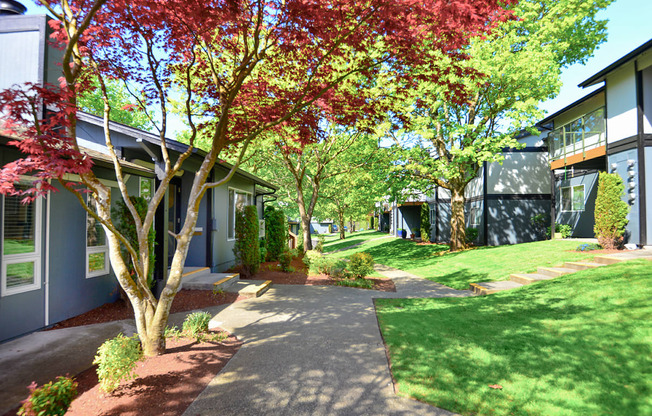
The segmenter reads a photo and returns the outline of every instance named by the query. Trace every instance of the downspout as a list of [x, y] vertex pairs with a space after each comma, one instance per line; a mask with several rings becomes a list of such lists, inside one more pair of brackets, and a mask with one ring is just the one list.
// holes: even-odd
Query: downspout
[[[48, 191], [48, 194], [46, 198], [46, 229], [45, 236], [46, 240], [45, 251], [45, 256], [44, 260], [45, 266], [45, 271], [44, 275], [45, 283], [45, 294], [44, 292], [45, 300], [44, 304], [45, 308], [45, 327], [49, 326], [50, 322], [49, 313], [49, 268], [50, 246], [50, 227], [51, 223], [50, 219], [51, 205], [51, 191]], [[52, 183], [49, 179], [47, 183]]]

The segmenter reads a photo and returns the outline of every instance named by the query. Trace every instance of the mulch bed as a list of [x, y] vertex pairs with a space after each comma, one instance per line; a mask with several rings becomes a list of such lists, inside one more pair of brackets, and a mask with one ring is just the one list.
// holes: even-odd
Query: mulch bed
[[[282, 271], [278, 262], [268, 262], [262, 263], [259, 272], [250, 278], [257, 280], [271, 280], [273, 284], [306, 285], [335, 285], [339, 280], [323, 274], [317, 275], [309, 275], [306, 267], [301, 258], [294, 258], [291, 263], [291, 267], [296, 271], [289, 273]], [[390, 278], [368, 277], [364, 279], [374, 282], [373, 290], [388, 292], [397, 292], [394, 283]], [[240, 272], [237, 267], [230, 270], [236, 272]], [[241, 279], [244, 279], [241, 275]]]

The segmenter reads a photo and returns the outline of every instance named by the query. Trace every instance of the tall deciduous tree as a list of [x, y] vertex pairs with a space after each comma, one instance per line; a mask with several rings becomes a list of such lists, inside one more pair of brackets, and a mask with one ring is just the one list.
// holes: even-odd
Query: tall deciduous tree
[[[172, 302], [180, 286], [183, 267], [198, 216], [199, 203], [208, 189], [220, 186], [232, 177], [239, 161], [222, 181], [209, 182], [210, 172], [221, 154], [235, 148], [244, 153], [249, 143], [270, 132], [293, 128], [299, 143], [310, 142], [323, 114], [346, 125], [363, 113], [385, 110], [373, 107], [364, 91], [379, 71], [390, 71], [405, 83], [413, 81], [406, 69], [430, 64], [426, 48], [450, 57], [455, 69], [470, 35], [484, 33], [505, 16], [499, 0], [476, 1], [350, 0], [189, 0], [40, 0], [54, 18], [54, 38], [63, 45], [62, 81], [60, 86], [32, 86], [30, 90], [16, 89], [3, 93], [1, 103], [14, 134], [22, 137], [16, 144], [29, 156], [5, 166], [0, 177], [1, 192], [22, 192], [12, 185], [25, 173], [39, 171], [36, 183], [26, 193], [29, 198], [56, 189], [48, 181], [59, 181], [106, 230], [111, 267], [133, 306], [138, 333], [146, 356], [162, 353], [165, 349], [164, 331]], [[110, 78], [141, 87], [134, 99], [148, 114], [160, 139], [160, 159], [157, 163], [158, 186], [149, 202], [147, 215], [141, 220], [129, 197], [120, 162], [113, 145], [109, 123], [112, 111], [106, 79]], [[138, 233], [138, 246], [132, 245], [116, 228], [110, 216], [111, 190], [95, 177], [90, 159], [80, 151], [76, 141], [76, 114], [79, 92], [87, 89], [93, 76], [98, 79], [104, 102], [106, 150], [112, 159], [120, 194], [133, 218]], [[149, 264], [148, 234], [157, 208], [164, 198], [171, 180], [193, 153], [195, 142], [204, 139], [207, 151], [193, 179], [183, 223], [176, 237], [175, 251], [164, 288], [157, 299], [146, 284]], [[181, 103], [189, 129], [188, 148], [179, 155], [169, 153], [166, 136], [171, 97]], [[78, 175], [82, 184], [78, 187], [62, 179], [70, 172]], [[45, 104], [55, 113], [42, 118], [35, 110]], [[132, 261], [137, 278], [130, 278], [127, 263]], [[84, 192], [93, 200], [97, 210], [89, 209]], [[120, 246], [126, 247], [129, 259], [122, 256]]]
[[[107, 98], [112, 109], [110, 113], [111, 121], [121, 123], [138, 129], [149, 130], [152, 126], [147, 114], [141, 106], [137, 104], [135, 99], [126, 86], [117, 80], [107, 79], [105, 83]], [[101, 117], [104, 115], [104, 94], [99, 81], [95, 79], [91, 81], [89, 88], [82, 91], [78, 101], [79, 110]]]
[[[469, 57], [467, 69], [477, 70], [464, 78], [450, 72], [448, 82], [442, 83], [440, 78], [433, 78], [432, 82], [422, 82], [399, 113], [408, 132], [401, 136], [400, 145], [404, 150], [399, 159], [403, 169], [414, 177], [428, 181], [451, 191], [451, 231], [450, 250], [455, 251], [465, 248], [464, 189], [469, 182], [476, 177], [482, 162], [502, 161], [501, 150], [507, 147], [518, 147], [519, 143], [514, 138], [516, 133], [525, 127], [531, 126], [541, 114], [537, 107], [539, 103], [556, 95], [560, 86], [560, 70], [563, 66], [585, 61], [605, 38], [605, 21], [596, 20], [596, 13], [606, 7], [611, 0], [523, 0], [512, 8], [518, 19], [506, 21], [488, 36], [476, 37], [467, 50]], [[450, 85], [463, 84], [467, 95], [451, 94]], [[437, 61], [442, 65], [448, 65], [448, 57], [442, 57]], [[434, 51], [433, 58], [438, 57], [440, 52]], [[431, 72], [421, 73], [428, 77]]]

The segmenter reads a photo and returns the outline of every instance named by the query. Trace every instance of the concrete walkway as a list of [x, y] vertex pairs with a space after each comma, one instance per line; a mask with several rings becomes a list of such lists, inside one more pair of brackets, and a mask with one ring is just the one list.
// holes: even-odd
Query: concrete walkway
[[458, 291], [394, 269], [379, 267], [380, 272], [395, 280], [397, 293], [389, 293], [330, 286], [323, 287], [276, 285], [263, 297], [235, 303], [215, 316], [211, 324], [227, 329], [243, 340], [245, 344], [184, 414], [189, 416], [222, 414], [263, 415], [450, 415], [447, 411], [398, 396], [394, 393], [384, 347], [374, 310], [373, 297], [431, 297], [470, 296], [470, 291]]

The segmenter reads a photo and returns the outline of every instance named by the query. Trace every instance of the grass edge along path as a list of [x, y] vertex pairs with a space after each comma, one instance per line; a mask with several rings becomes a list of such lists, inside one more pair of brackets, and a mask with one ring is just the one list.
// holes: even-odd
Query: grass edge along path
[[363, 251], [372, 254], [376, 263], [399, 269], [444, 285], [454, 289], [463, 290], [469, 289], [469, 283], [509, 280], [509, 274], [534, 272], [539, 267], [553, 267], [568, 261], [590, 260], [597, 254], [591, 251], [581, 252], [573, 251], [582, 243], [572, 240], [551, 240], [520, 244], [489, 247], [481, 247], [449, 254], [447, 245], [441, 244], [419, 245], [412, 241], [396, 238], [370, 241], [353, 249], [333, 254], [332, 257], [344, 257], [354, 253]]
[[649, 283], [652, 264], [649, 260], [634, 260], [619, 264], [588, 270], [485, 297], [426, 299], [376, 299], [379, 325], [390, 355], [392, 372], [400, 393], [464, 415], [486, 414], [499, 415], [652, 415], [652, 287]]

